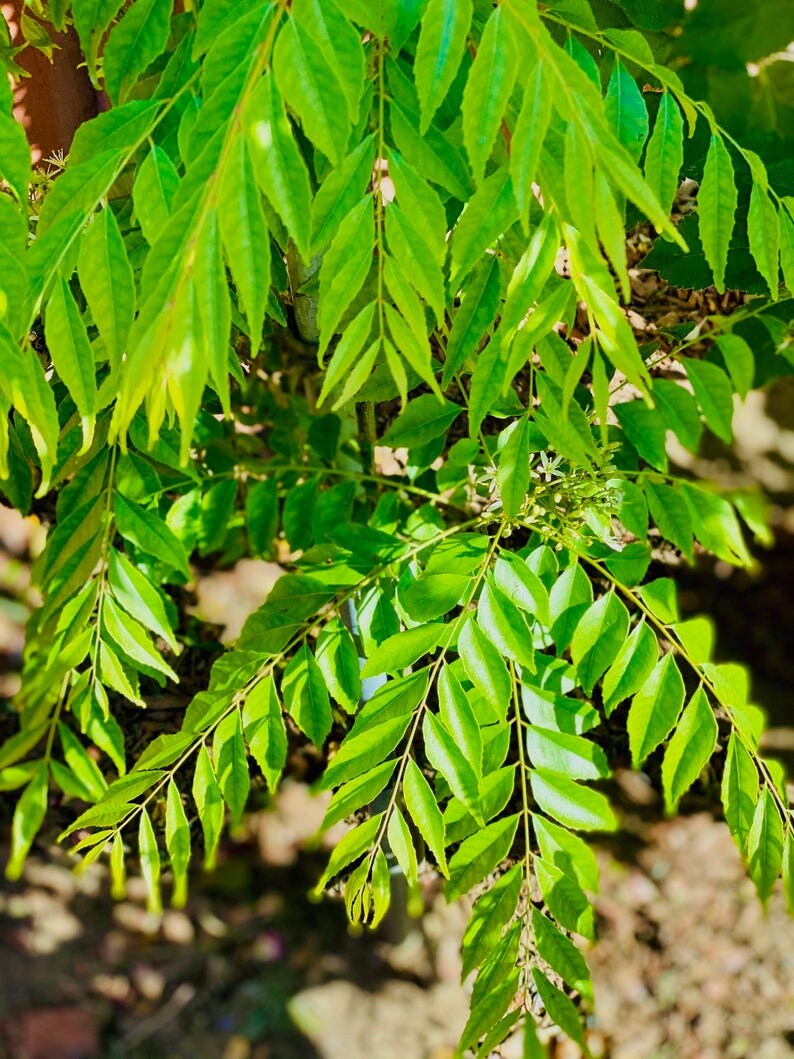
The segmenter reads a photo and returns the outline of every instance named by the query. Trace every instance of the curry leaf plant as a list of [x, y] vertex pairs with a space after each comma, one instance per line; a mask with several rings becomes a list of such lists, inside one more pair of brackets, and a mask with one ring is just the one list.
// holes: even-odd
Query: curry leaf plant
[[[593, 940], [598, 873], [588, 836], [620, 827], [608, 780], [618, 759], [650, 772], [670, 813], [705, 770], [720, 783], [725, 818], [763, 901], [780, 875], [793, 893], [794, 833], [781, 771], [758, 751], [763, 722], [743, 668], [714, 661], [715, 628], [705, 618], [681, 618], [665, 557], [688, 563], [706, 552], [733, 566], [752, 566], [749, 538], [768, 539], [762, 499], [676, 472], [671, 443], [696, 455], [707, 432], [730, 444], [735, 399], [790, 366], [794, 249], [793, 188], [775, 180], [759, 154], [737, 142], [677, 76], [664, 33], [634, 28], [622, 5], [524, 0], [204, 0], [174, 14], [169, 0], [35, 2], [37, 20], [76, 27], [91, 75], [112, 105], [79, 128], [62, 172], [52, 180], [32, 171], [6, 77], [0, 78], [0, 487], [11, 505], [48, 523], [47, 543], [33, 570], [43, 600], [28, 625], [16, 730], [0, 748], [0, 788], [15, 800], [8, 877], [17, 878], [54, 797], [74, 808], [62, 840], [84, 863], [108, 856], [114, 895], [124, 895], [126, 863], [140, 864], [152, 910], [185, 901], [191, 864], [215, 865], [225, 827], [238, 828], [253, 784], [274, 791], [295, 747], [311, 742], [324, 765], [317, 785], [331, 793], [325, 824], [349, 823], [316, 887], [342, 893], [350, 920], [376, 927], [388, 910], [395, 872], [415, 891], [424, 872], [441, 873], [449, 900], [476, 895], [462, 949], [464, 976], [474, 982], [459, 1054], [488, 1056], [509, 1036], [523, 1034], [525, 1055], [542, 1055], [535, 1020], [544, 1013], [586, 1051], [583, 1016], [593, 999], [580, 939]], [[725, 291], [738, 238], [763, 284], [734, 310], [637, 343], [626, 228], [656, 232], [655, 248]], [[187, 616], [197, 566], [228, 566], [244, 556], [277, 559], [285, 573], [226, 650]], [[183, 689], [183, 707], [147, 744], [135, 716], [161, 689]], [[699, 189], [683, 222], [676, 194], [684, 176]], [[761, 377], [756, 350], [769, 347]]]

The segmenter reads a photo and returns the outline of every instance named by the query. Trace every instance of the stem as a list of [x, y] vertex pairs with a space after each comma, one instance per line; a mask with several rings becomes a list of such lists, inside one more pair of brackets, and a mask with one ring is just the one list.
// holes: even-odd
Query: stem
[[[509, 666], [512, 689], [512, 698], [516, 728], [520, 772], [521, 778], [522, 811], [525, 845], [523, 865], [525, 896], [526, 905], [523, 928], [525, 946], [528, 952], [529, 944], [530, 922], [529, 911], [530, 901], [531, 871], [530, 812], [529, 805], [528, 770], [524, 746], [523, 721], [521, 715], [520, 698], [515, 663], [511, 662]], [[527, 966], [524, 970], [522, 1002], [525, 1010], [529, 1015], [529, 980]]]

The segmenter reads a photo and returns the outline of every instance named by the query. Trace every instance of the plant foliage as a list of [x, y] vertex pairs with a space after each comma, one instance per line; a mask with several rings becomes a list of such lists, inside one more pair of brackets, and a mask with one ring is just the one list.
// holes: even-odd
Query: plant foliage
[[[584, 834], [619, 827], [607, 780], [618, 757], [659, 779], [670, 812], [716, 756], [726, 820], [764, 901], [780, 874], [794, 892], [792, 822], [780, 770], [758, 752], [763, 721], [742, 668], [713, 660], [714, 629], [705, 618], [680, 620], [674, 583], [651, 560], [673, 551], [688, 563], [703, 550], [734, 566], [753, 564], [746, 533], [767, 539], [761, 499], [670, 472], [669, 438], [696, 454], [706, 430], [730, 443], [734, 399], [789, 368], [794, 264], [794, 181], [773, 154], [735, 139], [736, 116], [699, 99], [697, 57], [680, 80], [677, 60], [693, 53], [709, 65], [703, 2], [690, 18], [674, 4], [450, 0], [205, 0], [176, 15], [169, 0], [133, 0], [128, 5], [36, 0], [31, 14], [59, 29], [74, 22], [91, 76], [113, 105], [78, 130], [63, 172], [53, 180], [32, 171], [5, 77], [0, 82], [0, 350], [0, 486], [11, 504], [48, 520], [48, 539], [34, 572], [44, 600], [29, 624], [16, 732], [0, 748], [0, 788], [17, 793], [8, 877], [17, 878], [55, 790], [81, 810], [63, 836], [87, 863], [108, 851], [115, 895], [124, 894], [125, 861], [138, 856], [155, 912], [166, 867], [174, 904], [184, 903], [190, 862], [216, 863], [223, 827], [239, 825], [254, 777], [274, 791], [293, 744], [307, 740], [326, 755], [320, 785], [332, 792], [326, 825], [353, 819], [316, 887], [339, 886], [351, 919], [375, 927], [387, 912], [396, 869], [414, 891], [429, 865], [445, 876], [448, 899], [477, 894], [463, 944], [464, 975], [476, 974], [460, 1052], [486, 1056], [512, 1033], [524, 1033], [526, 1055], [541, 1055], [534, 1020], [540, 1010], [584, 1047], [581, 1012], [593, 999], [587, 966], [571, 935], [593, 940], [597, 865]], [[196, 563], [230, 564], [243, 555], [278, 557], [287, 570], [229, 650], [220, 650], [175, 727], [142, 747], [129, 745], [131, 711], [186, 673], [179, 654], [197, 649], [185, 606]], [[737, 310], [640, 346], [623, 306], [631, 297], [625, 230], [643, 220], [659, 234], [646, 263], [685, 286], [741, 287], [758, 295]], [[682, 179], [698, 182], [696, 208], [676, 225], [670, 214]], [[773, 27], [740, 64], [782, 47]], [[745, 46], [727, 22], [725, 50]]]

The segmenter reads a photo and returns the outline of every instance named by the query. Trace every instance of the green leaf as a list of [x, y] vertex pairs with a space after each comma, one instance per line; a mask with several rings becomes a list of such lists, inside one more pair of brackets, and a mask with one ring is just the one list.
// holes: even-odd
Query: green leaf
[[392, 851], [399, 866], [409, 885], [415, 885], [418, 877], [418, 869], [416, 853], [410, 831], [403, 816], [398, 807], [394, 807], [389, 818], [387, 829], [387, 838]]
[[640, 457], [660, 471], [667, 472], [668, 462], [666, 447], [666, 435], [667, 427], [665, 419], [658, 410], [650, 408], [639, 401], [629, 401], [615, 405], [613, 409], [622, 429]]
[[594, 161], [590, 146], [580, 123], [570, 120], [565, 131], [563, 161], [564, 191], [566, 207], [565, 220], [581, 233], [582, 237], [591, 247], [595, 247], [595, 236], [593, 208], [594, 196]]
[[765, 786], [756, 805], [747, 841], [748, 870], [762, 901], [766, 904], [781, 870], [783, 851], [783, 824], [774, 798], [769, 788]]
[[691, 563], [693, 555], [693, 531], [691, 514], [688, 506], [682, 496], [672, 487], [662, 483], [654, 483], [647, 477], [644, 482], [645, 491], [651, 516], [664, 537], [678, 548]]
[[461, 106], [463, 136], [475, 181], [479, 184], [484, 176], [486, 163], [492, 151], [518, 72], [518, 54], [515, 44], [515, 33], [503, 8], [498, 7], [491, 11], [481, 36], [474, 61], [468, 75]]
[[230, 523], [234, 518], [238, 483], [232, 478], [211, 483], [201, 497], [201, 516], [199, 541], [201, 554], [206, 555], [223, 549]]
[[615, 592], [609, 592], [591, 605], [578, 622], [571, 641], [571, 656], [576, 667], [584, 693], [590, 695], [595, 684], [616, 658], [624, 642], [629, 626], [628, 611]]
[[[97, 213], [81, 242], [78, 263], [79, 279], [94, 321], [102, 338], [111, 365], [116, 368], [120, 365], [135, 312], [135, 290], [132, 270], [115, 215], [108, 206]], [[89, 360], [91, 382], [93, 385], [93, 367]]]
[[563, 1032], [573, 1040], [587, 1053], [587, 1047], [584, 1037], [581, 1020], [576, 1008], [573, 1003], [564, 992], [551, 983], [544, 973], [539, 968], [532, 968], [532, 974], [536, 989], [548, 1016]]
[[634, 79], [619, 59], [616, 57], [605, 98], [605, 111], [607, 119], [616, 131], [618, 139], [635, 162], [639, 161], [648, 134], [649, 122], [644, 99]]
[[291, 6], [294, 19], [309, 33], [314, 51], [319, 50], [330, 68], [337, 83], [347, 102], [348, 116], [351, 124], [357, 121], [361, 97], [364, 90], [365, 68], [365, 57], [360, 35], [344, 16], [335, 3], [321, 0], [298, 0]]
[[687, 376], [692, 384], [697, 402], [708, 425], [727, 445], [733, 441], [732, 421], [733, 417], [733, 388], [726, 374], [720, 367], [707, 361], [686, 360]]
[[104, 778], [96, 763], [89, 755], [72, 731], [62, 723], [58, 723], [58, 732], [65, 759], [66, 765], [85, 793], [83, 796], [86, 800], [99, 801], [107, 791], [107, 783]]
[[108, 556], [109, 585], [114, 596], [123, 608], [146, 627], [149, 631], [161, 637], [175, 653], [180, 649], [170, 625], [162, 598], [141, 571], [136, 568], [125, 555], [115, 549], [111, 549]]
[[443, 188], [460, 200], [466, 200], [470, 191], [469, 175], [461, 152], [449, 137], [431, 125], [424, 134], [419, 132], [414, 109], [404, 110], [395, 99], [389, 105], [389, 118], [395, 146], [406, 159], [422, 176]]
[[373, 201], [368, 197], [361, 200], [341, 224], [324, 258], [320, 273], [320, 307], [319, 311], [320, 339], [320, 353], [324, 352], [338, 327], [339, 322], [364, 283], [370, 268], [375, 240]]
[[308, 171], [296, 144], [285, 111], [283, 101], [277, 91], [272, 73], [268, 69], [250, 95], [243, 113], [243, 120], [254, 173], [262, 189], [287, 229], [304, 261], [309, 261], [311, 215], [311, 189]]
[[648, 756], [669, 734], [677, 722], [684, 700], [684, 684], [673, 654], [669, 652], [657, 663], [645, 684], [635, 695], [628, 714], [627, 726], [633, 766], [639, 768]]
[[666, 90], [660, 98], [653, 129], [646, 151], [644, 167], [645, 180], [655, 194], [664, 210], [669, 213], [672, 207], [679, 184], [679, 176], [683, 162], [683, 117], [673, 94]]
[[143, 627], [119, 607], [112, 597], [106, 597], [103, 602], [101, 619], [102, 627], [129, 660], [139, 666], [147, 667], [161, 673], [176, 683], [180, 680], [176, 673], [162, 658], [150, 642]]
[[176, 570], [189, 578], [189, 570], [187, 556], [181, 543], [166, 525], [152, 512], [128, 500], [118, 492], [114, 499], [116, 524], [121, 535], [146, 553], [160, 560], [170, 569]]
[[12, 881], [18, 880], [21, 876], [25, 860], [35, 837], [41, 827], [45, 817], [47, 808], [47, 797], [48, 775], [46, 763], [42, 761], [17, 802], [12, 821], [11, 834], [11, 848], [8, 862], [5, 869], [6, 877]]
[[512, 847], [520, 817], [516, 814], [495, 821], [465, 840], [460, 846], [449, 862], [449, 879], [445, 892], [446, 900], [450, 902], [468, 893], [471, 889], [504, 861]]
[[540, 1040], [538, 1036], [534, 1017], [528, 1015], [524, 1021], [524, 1027], [522, 1059], [548, 1059], [548, 1053], [546, 1048]]
[[758, 269], [765, 280], [773, 301], [777, 299], [779, 284], [779, 267], [780, 237], [778, 211], [770, 197], [765, 186], [754, 180], [751, 187], [748, 221], [749, 248]]
[[218, 196], [218, 216], [221, 238], [231, 272], [238, 290], [253, 344], [258, 348], [270, 290], [271, 276], [270, 239], [249, 149], [243, 137], [236, 137], [231, 146], [228, 161], [221, 173]]
[[602, 699], [607, 717], [623, 701], [639, 690], [645, 683], [653, 670], [658, 658], [658, 646], [656, 637], [650, 627], [643, 621], [637, 624], [623, 644], [616, 658], [604, 678], [602, 686]]
[[224, 817], [223, 796], [219, 787], [208, 750], [203, 744], [198, 751], [192, 787], [192, 795], [196, 806], [204, 837], [204, 867], [208, 870], [214, 869], [217, 859], [217, 850]]
[[526, 233], [529, 226], [530, 205], [534, 200], [532, 186], [536, 179], [538, 168], [552, 113], [552, 90], [549, 82], [548, 69], [542, 58], [537, 58], [526, 81], [521, 107], [514, 126], [510, 155], [510, 169], [516, 201], [519, 207], [520, 219]]
[[753, 822], [758, 790], [758, 774], [755, 763], [735, 732], [731, 732], [722, 779], [721, 796], [726, 822], [742, 854], [746, 852], [748, 836]]
[[465, 980], [474, 968], [479, 966], [487, 960], [501, 936], [504, 928], [515, 914], [522, 885], [522, 872], [521, 865], [515, 865], [496, 880], [493, 884], [476, 902], [462, 941], [462, 962], [461, 979]]
[[592, 985], [586, 962], [579, 951], [568, 938], [550, 920], [535, 908], [532, 908], [532, 926], [535, 944], [539, 955], [563, 980], [569, 986], [587, 997], [592, 997]]
[[275, 683], [270, 674], [257, 682], [246, 698], [242, 718], [245, 738], [252, 756], [261, 769], [269, 790], [274, 793], [287, 758], [287, 735]]
[[361, 696], [361, 683], [358, 653], [351, 634], [338, 617], [333, 619], [324, 626], [317, 641], [316, 652], [316, 660], [331, 695], [348, 713], [356, 712]]
[[791, 914], [794, 912], [794, 837], [789, 829], [786, 833], [783, 852], [782, 865], [783, 888], [787, 911]]
[[435, 112], [443, 101], [455, 77], [464, 54], [473, 12], [472, 0], [430, 0], [422, 18], [414, 66], [414, 75], [421, 111], [420, 133], [426, 132]]
[[246, 522], [249, 540], [254, 554], [268, 556], [272, 553], [278, 527], [279, 506], [278, 501], [278, 482], [274, 476], [254, 483], [247, 488], [245, 505], [246, 513]]
[[334, 169], [325, 177], [312, 203], [312, 254], [318, 253], [326, 247], [333, 237], [342, 221], [365, 194], [371, 177], [374, 160], [374, 136], [368, 136]]
[[403, 412], [390, 426], [383, 437], [382, 443], [397, 449], [402, 446], [418, 448], [447, 433], [450, 426], [462, 412], [462, 407], [446, 399], [440, 403], [432, 394], [422, 394], [410, 401]]
[[529, 774], [533, 796], [541, 809], [565, 826], [579, 830], [594, 831], [614, 831], [617, 827], [617, 821], [607, 799], [604, 795], [555, 772], [544, 769], [535, 769]]
[[138, 837], [141, 871], [147, 889], [147, 910], [151, 913], [157, 915], [162, 914], [162, 905], [160, 887], [160, 876], [161, 864], [159, 850], [150, 817], [145, 807], [140, 810]]
[[242, 819], [250, 788], [250, 779], [246, 757], [240, 711], [236, 709], [220, 721], [214, 732], [212, 749], [215, 772], [224, 800], [229, 808], [233, 825], [238, 826]]
[[482, 737], [478, 720], [467, 695], [452, 669], [447, 665], [443, 665], [438, 676], [437, 689], [439, 704], [439, 716], [444, 727], [451, 736], [479, 779], [482, 775], [483, 748]]
[[348, 831], [338, 843], [330, 857], [326, 868], [316, 886], [314, 892], [320, 894], [329, 880], [337, 875], [345, 868], [360, 857], [371, 845], [377, 834], [382, 823], [383, 813], [369, 818], [369, 819]]
[[611, 145], [606, 137], [599, 137], [596, 144], [599, 160], [599, 167], [604, 169], [613, 185], [643, 212], [657, 229], [668, 236], [686, 252], [688, 248], [686, 242], [673, 224], [669, 220], [668, 211], [662, 209], [654, 193], [647, 185], [626, 151], [617, 141]]
[[512, 687], [509, 673], [501, 655], [474, 620], [469, 617], [459, 634], [457, 649], [468, 677], [483, 697], [492, 712], [492, 719], [504, 722], [512, 692]]
[[435, 316], [436, 320], [441, 320], [444, 312], [444, 279], [440, 264], [420, 228], [413, 224], [408, 215], [398, 203], [391, 203], [386, 210], [386, 234], [389, 250], [401, 268], [402, 275], [407, 278], [420, 296], [425, 299]]
[[427, 758], [433, 766], [445, 779], [453, 792], [466, 806], [478, 822], [482, 822], [479, 807], [479, 780], [474, 768], [451, 734], [435, 715], [425, 711], [423, 723], [423, 734]]
[[667, 812], [674, 812], [682, 795], [691, 787], [713, 754], [716, 747], [718, 732], [717, 724], [705, 691], [700, 687], [694, 694], [685, 708], [678, 725], [666, 749], [662, 769], [662, 781]]
[[[435, 377], [435, 371], [432, 361], [432, 354], [429, 343], [425, 338], [419, 339], [416, 334], [408, 325], [403, 317], [390, 305], [384, 305], [385, 316], [394, 344], [408, 364], [422, 381], [428, 384], [440, 402], [444, 400]], [[384, 345], [387, 351], [388, 346]]]
[[412, 583], [405, 589], [399, 588], [399, 601], [401, 606], [412, 619], [419, 622], [431, 621], [444, 615], [457, 606], [463, 597], [469, 585], [469, 580], [465, 575], [441, 573], [437, 574], [427, 574]]
[[504, 550], [499, 556], [494, 566], [494, 579], [499, 590], [513, 603], [542, 624], [547, 625], [549, 621], [549, 598], [548, 593], [542, 581], [530, 568], [525, 560]]
[[166, 846], [174, 878], [172, 905], [178, 909], [185, 906], [187, 894], [187, 874], [191, 853], [190, 830], [181, 795], [173, 779], [169, 782], [166, 803]]
[[[342, 396], [333, 407], [339, 406], [346, 399], [349, 382], [355, 372], [354, 364], [361, 365], [362, 360], [366, 360], [370, 351], [374, 349], [377, 354], [378, 342], [373, 343], [361, 358], [361, 351], [370, 334], [375, 316], [376, 305], [370, 302], [361, 310], [346, 328], [325, 370], [325, 376], [317, 405], [323, 404], [331, 390], [346, 377], [348, 381]], [[359, 385], [359, 389], [366, 379], [365, 375]], [[354, 391], [349, 396], [353, 397]]]
[[435, 649], [449, 630], [443, 623], [434, 622], [404, 630], [388, 637], [370, 655], [361, 671], [362, 678], [376, 676], [382, 673], [395, 673], [412, 665], [418, 660]]
[[22, 124], [7, 114], [0, 114], [0, 178], [4, 179], [14, 190], [20, 202], [24, 204], [27, 200], [28, 186], [31, 175], [31, 161], [30, 148]]
[[738, 199], [731, 158], [720, 134], [712, 133], [698, 198], [699, 232], [706, 258], [713, 272], [715, 286], [720, 293], [724, 291], [724, 277], [728, 256], [728, 249], [734, 226], [734, 216]]
[[752, 565], [753, 561], [745, 543], [741, 528], [733, 508], [726, 499], [698, 486], [682, 483], [681, 490], [692, 514], [694, 534], [708, 551], [734, 565]]
[[[137, 760], [133, 768], [133, 772], [144, 770], [148, 771], [169, 765], [178, 760], [196, 741], [196, 733], [189, 730], [182, 730], [177, 732], [164, 734], [156, 737], [149, 742]], [[129, 796], [125, 789], [125, 798]]]
[[462, 369], [470, 358], [474, 356], [485, 332], [493, 323], [499, 302], [500, 286], [498, 259], [495, 255], [488, 255], [467, 282], [460, 306], [455, 313], [449, 338], [446, 347], [442, 387], [446, 389], [456, 372]]
[[655, 402], [666, 421], [683, 445], [693, 453], [697, 453], [703, 429], [698, 410], [693, 395], [681, 386], [669, 380], [655, 379], [653, 393]]
[[497, 474], [497, 482], [504, 512], [508, 518], [514, 518], [518, 516], [526, 499], [529, 488], [530, 476], [529, 420], [527, 416], [522, 416], [512, 426], [506, 443], [500, 452]]
[[472, 994], [472, 1010], [462, 1033], [460, 1048], [471, 1049], [484, 1034], [489, 1038], [514, 1000], [519, 987], [520, 971], [515, 965], [519, 929], [516, 924], [508, 933], [507, 937], [494, 952], [476, 980]]
[[566, 776], [571, 779], [597, 779], [609, 776], [610, 772], [606, 757], [602, 749], [591, 741], [578, 736], [531, 725], [526, 732], [527, 751], [531, 762], [534, 766]]
[[336, 790], [329, 804], [323, 822], [323, 828], [326, 829], [349, 817], [364, 806], [372, 803], [387, 785], [395, 770], [397, 762], [394, 758], [379, 764], [344, 784]]
[[729, 333], [718, 336], [717, 341], [717, 346], [722, 356], [738, 396], [743, 399], [754, 385], [755, 377], [755, 356], [749, 344], [740, 336], [734, 333]]
[[179, 175], [167, 152], [157, 145], [152, 145], [148, 153], [138, 168], [132, 190], [132, 194], [135, 216], [147, 241], [152, 245], [156, 242], [170, 217], [172, 206], [180, 181]]
[[118, 832], [113, 839], [109, 861], [111, 880], [111, 893], [114, 900], [123, 900], [126, 896], [126, 871], [124, 841]]
[[297, 113], [307, 137], [335, 164], [340, 163], [347, 142], [350, 125], [347, 99], [336, 73], [329, 63], [325, 53], [312, 38], [313, 20], [292, 18], [287, 19], [279, 32], [273, 54], [273, 69], [277, 85], [286, 102]]
[[334, 787], [348, 779], [352, 779], [380, 764], [390, 755], [407, 730], [411, 720], [411, 713], [407, 713], [394, 717], [377, 717], [365, 723], [361, 714], [357, 725], [345, 737], [335, 757], [332, 758], [323, 775], [323, 788]]
[[286, 667], [282, 682], [282, 693], [285, 709], [311, 741], [321, 748], [332, 725], [332, 714], [328, 694], [322, 673], [308, 646], [304, 644], [296, 653]]
[[119, 23], [111, 32], [103, 53], [103, 72], [106, 90], [114, 104], [123, 102], [136, 80], [146, 68], [164, 49], [168, 39], [172, 0], [135, 0], [127, 9]]
[[599, 877], [598, 862], [591, 846], [579, 836], [538, 814], [532, 814], [533, 829], [543, 858], [564, 874], [576, 880], [581, 888], [596, 892], [599, 888]]
[[59, 278], [55, 284], [47, 308], [45, 326], [47, 346], [54, 366], [76, 404], [81, 419], [83, 434], [83, 451], [87, 450], [93, 438], [97, 399], [94, 359], [84, 324], [80, 316], [77, 305], [65, 280]]
[[556, 921], [567, 930], [577, 933], [591, 940], [595, 940], [595, 918], [593, 910], [577, 881], [554, 864], [549, 863], [540, 857], [536, 857], [533, 862], [536, 876], [545, 904]]
[[72, 16], [80, 41], [81, 49], [86, 58], [88, 71], [94, 88], [100, 88], [96, 73], [96, 60], [99, 47], [111, 21], [115, 18], [123, 4], [123, 0], [72, 0]]
[[[623, 301], [629, 303], [631, 296], [631, 286], [627, 268], [626, 245], [623, 218], [618, 204], [605, 176], [598, 169], [594, 175], [594, 204], [597, 235], [619, 280]], [[587, 353], [589, 346], [579, 346], [579, 353]], [[578, 382], [585, 365], [583, 365], [576, 382]]]
[[100, 680], [103, 685], [116, 691], [130, 701], [145, 707], [145, 702], [141, 699], [137, 685], [137, 680], [133, 682], [123, 664], [116, 654], [105, 641], [101, 641], [99, 647], [98, 671]]
[[237, 646], [245, 650], [254, 650], [258, 653], [279, 653], [294, 635], [300, 631], [306, 619], [316, 614], [328, 601], [332, 593], [320, 580], [304, 575], [284, 575], [276, 582], [264, 605], [249, 618], [244, 628]]
[[409, 757], [403, 781], [403, 794], [407, 811], [431, 851], [442, 874], [448, 878], [448, 870], [445, 852], [445, 834], [443, 818], [431, 788], [421, 771], [414, 761]]
[[581, 618], [593, 601], [593, 590], [589, 579], [579, 564], [575, 563], [568, 567], [554, 584], [549, 595], [550, 633], [560, 652], [568, 647], [575, 630]]
[[674, 633], [686, 651], [689, 659], [698, 664], [708, 663], [712, 660], [715, 637], [715, 627], [713, 622], [710, 618], [701, 616], [676, 623], [674, 627]]
[[481, 593], [477, 609], [477, 624], [490, 642], [502, 655], [531, 672], [535, 672], [535, 664], [532, 632], [520, 610], [494, 585], [486, 583]]
[[483, 180], [477, 191], [469, 200], [454, 229], [451, 244], [451, 287], [457, 289], [486, 253], [513, 224], [518, 214], [510, 177], [506, 169], [498, 169]]
[[439, 265], [443, 264], [447, 253], [446, 238], [448, 226], [445, 211], [440, 198], [427, 182], [397, 151], [391, 150], [389, 154], [389, 174], [394, 184], [396, 200], [404, 214], [415, 219], [415, 225], [434, 262]]
[[785, 208], [780, 210], [779, 217], [780, 231], [780, 263], [785, 285], [791, 295], [794, 290], [794, 221]]

